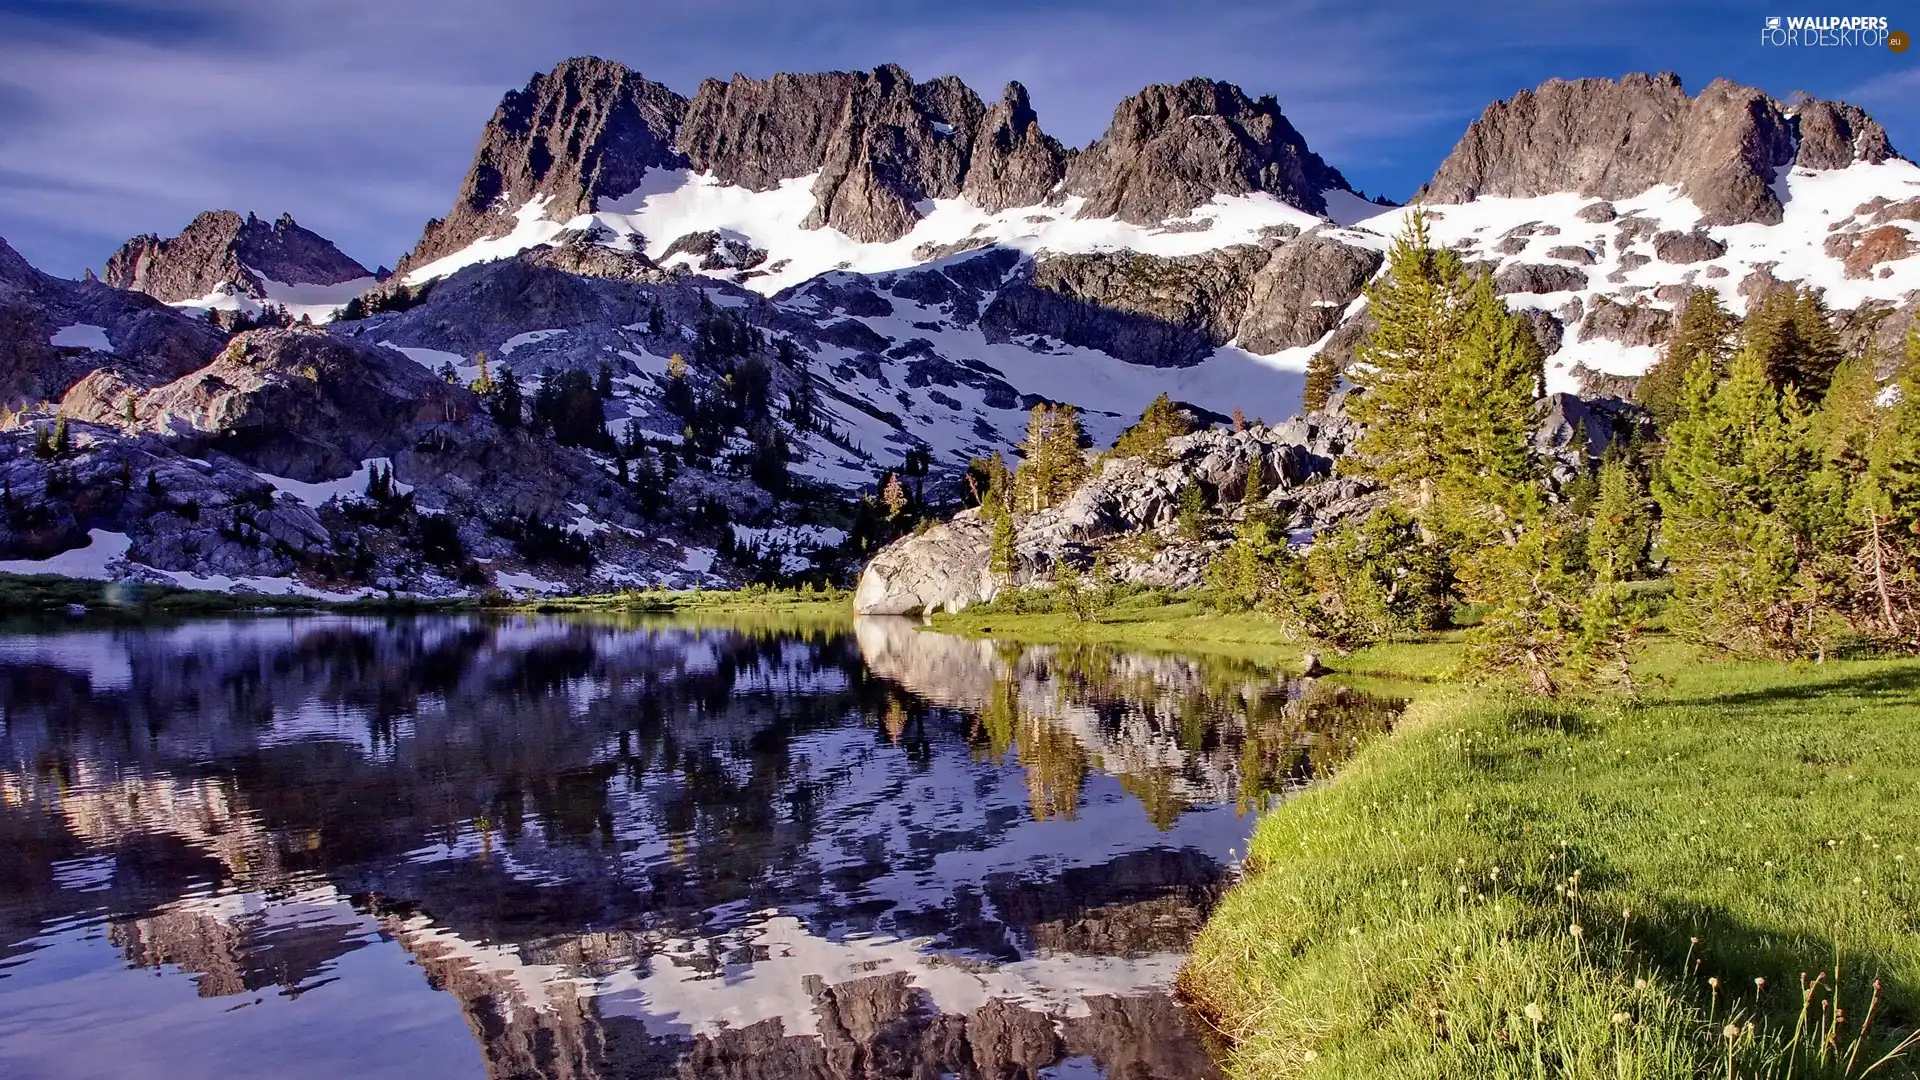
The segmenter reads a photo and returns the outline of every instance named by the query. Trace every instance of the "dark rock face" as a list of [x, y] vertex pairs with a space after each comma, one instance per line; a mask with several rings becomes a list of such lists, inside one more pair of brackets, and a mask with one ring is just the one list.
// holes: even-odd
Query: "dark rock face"
[[1536, 309], [1525, 309], [1519, 313], [1545, 354], [1551, 356], [1559, 350], [1563, 342], [1564, 327], [1561, 321], [1554, 314]]
[[1067, 191], [1088, 198], [1081, 217], [1117, 216], [1132, 223], [1150, 224], [1191, 211], [1216, 195], [1267, 192], [1312, 214], [1325, 212], [1324, 189], [1352, 190], [1343, 176], [1310, 150], [1270, 95], [1253, 101], [1231, 84], [1196, 78], [1174, 85], [1152, 85], [1120, 103], [1104, 136], [1074, 158], [1067, 171]]
[[[138, 380], [166, 381], [203, 364], [225, 344], [225, 335], [204, 320], [187, 316], [144, 294], [109, 287], [98, 281], [70, 281], [41, 273], [0, 239], [0, 405], [13, 406], [57, 398], [89, 371], [108, 363]], [[69, 326], [97, 326], [104, 332], [110, 351], [107, 355], [80, 347], [52, 345], [52, 337]]]
[[1584, 341], [1600, 338], [1610, 339], [1628, 347], [1658, 345], [1666, 340], [1672, 317], [1670, 311], [1641, 304], [1619, 304], [1601, 297], [1586, 314], [1581, 323], [1579, 340]]
[[817, 203], [806, 223], [809, 227], [832, 227], [861, 242], [889, 242], [907, 233], [920, 216], [915, 204], [925, 199], [958, 197], [986, 111], [979, 97], [953, 76], [918, 85], [899, 66], [887, 65], [870, 72], [778, 75], [767, 81], [736, 76], [730, 83], [706, 80], [690, 104], [678, 144], [694, 168], [711, 171], [721, 182], [769, 191], [782, 180], [818, 172], [813, 192]]
[[1701, 208], [1707, 225], [1781, 221], [1782, 206], [1768, 186], [1777, 169], [1794, 163], [1798, 138], [1801, 164], [1830, 169], [1859, 161], [1880, 161], [1893, 154], [1882, 129], [1854, 107], [1816, 102], [1791, 115], [1765, 93], [1720, 79], [1690, 99], [1675, 76], [1634, 74], [1619, 80], [1552, 81], [1486, 108], [1416, 199], [1434, 203], [1465, 202], [1479, 195], [1529, 197], [1565, 190], [1609, 200], [1634, 196], [1659, 183], [1672, 183]]
[[1198, 255], [1166, 258], [1123, 252], [1042, 257], [1031, 266], [1027, 277], [1002, 289], [981, 317], [980, 327], [990, 340], [1005, 341], [1018, 334], [1040, 334], [1074, 345], [1097, 349], [1133, 363], [1157, 367], [1179, 367], [1198, 363], [1231, 337], [1247, 302], [1253, 277], [1269, 257], [1263, 249], [1247, 244]]
[[1838, 102], [1812, 101], [1799, 106], [1794, 115], [1800, 142], [1796, 163], [1801, 166], [1816, 169], [1844, 168], [1856, 162], [1878, 163], [1895, 155], [1884, 128], [1856, 106]]
[[1501, 294], [1521, 293], [1536, 294], [1585, 290], [1588, 286], [1588, 275], [1577, 267], [1554, 264], [1537, 264], [1517, 263], [1500, 270], [1495, 277], [1495, 290]]
[[1253, 279], [1246, 310], [1235, 335], [1242, 347], [1258, 354], [1312, 344], [1337, 326], [1346, 310], [1384, 261], [1381, 252], [1345, 244], [1317, 229], [1284, 243]]
[[551, 72], [537, 75], [521, 90], [507, 93], [484, 131], [475, 159], [448, 216], [430, 221], [414, 250], [399, 263], [399, 274], [456, 251], [483, 237], [505, 235], [514, 225], [514, 213], [536, 196], [550, 196], [544, 215], [558, 221], [592, 211], [599, 199], [633, 192], [648, 168], [684, 166], [672, 143], [687, 105], [677, 94], [618, 63], [588, 57], [565, 60]]
[[1727, 249], [1724, 243], [1703, 232], [1684, 233], [1677, 231], [1662, 231], [1654, 236], [1653, 243], [1656, 257], [1665, 262], [1680, 264], [1708, 261], [1723, 256]]
[[1588, 248], [1574, 245], [1563, 245], [1550, 248], [1546, 253], [1546, 258], [1557, 259], [1584, 265], [1591, 265], [1595, 263], [1596, 257], [1594, 251]]
[[300, 226], [286, 213], [270, 224], [253, 215], [221, 210], [201, 213], [180, 235], [166, 240], [151, 234], [133, 237], [109, 258], [102, 277], [107, 285], [148, 294], [164, 301], [177, 302], [206, 296], [228, 283], [258, 300], [268, 295], [263, 281], [331, 285], [372, 276], [372, 272], [343, 253], [328, 240]]
[[1039, 204], [1051, 193], [1064, 177], [1068, 153], [1055, 138], [1043, 134], [1023, 84], [1010, 82], [999, 101], [985, 112], [974, 147], [963, 191], [969, 201], [993, 214], [1011, 207]]

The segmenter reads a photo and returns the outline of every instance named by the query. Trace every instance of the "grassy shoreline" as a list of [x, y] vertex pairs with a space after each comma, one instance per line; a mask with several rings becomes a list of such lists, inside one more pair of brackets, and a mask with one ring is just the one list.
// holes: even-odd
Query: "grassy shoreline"
[[502, 613], [664, 615], [774, 612], [846, 617], [850, 611], [850, 593], [828, 590], [629, 590], [618, 593], [513, 599], [498, 596], [433, 599], [398, 595], [339, 600], [308, 596], [198, 590], [168, 585], [141, 585], [136, 588], [114, 587], [110, 583], [58, 575], [24, 575], [0, 573], [0, 614], [11, 616], [60, 615], [73, 610], [79, 617], [116, 620], [264, 614], [498, 612]]
[[[1425, 682], [1398, 733], [1369, 746], [1332, 781], [1284, 804], [1258, 824], [1243, 880], [1209, 919], [1180, 978], [1181, 993], [1228, 1038], [1228, 1072], [1239, 1077], [1916, 1077], [1915, 1047], [1867, 1072], [1920, 1023], [1920, 660], [1795, 664], [1714, 662], [1677, 641], [1655, 638], [1639, 664], [1647, 686], [1641, 701], [1538, 702], [1447, 682], [1460, 656], [1451, 640], [1379, 647], [1322, 659], [1342, 674], [1396, 675]], [[1291, 667], [1302, 650], [1254, 617], [1211, 616], [1188, 604], [1141, 605], [1086, 624], [1061, 615], [974, 611], [932, 619], [934, 630], [1018, 640], [1069, 640], [1221, 652]], [[1824, 973], [1810, 998], [1799, 985]]]

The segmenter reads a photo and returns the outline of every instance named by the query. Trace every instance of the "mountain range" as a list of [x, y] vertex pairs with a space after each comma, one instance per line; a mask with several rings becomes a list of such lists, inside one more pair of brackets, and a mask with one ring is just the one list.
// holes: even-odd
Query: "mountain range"
[[[1299, 410], [1302, 371], [1317, 353], [1344, 364], [1368, 327], [1364, 290], [1410, 210], [1363, 197], [1289, 122], [1277, 102], [1207, 78], [1149, 87], [1119, 103], [1103, 136], [1077, 149], [1050, 137], [1018, 82], [991, 103], [953, 77], [917, 83], [901, 68], [705, 81], [689, 98], [610, 60], [579, 57], [507, 93], [485, 126], [461, 190], [389, 272], [368, 269], [293, 220], [210, 210], [175, 238], [133, 237], [92, 281], [52, 279], [0, 243], [0, 479], [7, 487], [0, 567], [284, 592], [542, 590], [725, 583], [799, 573], [843, 580], [888, 533], [896, 513], [870, 499], [896, 473], [920, 506], [958, 497], [967, 460], [1014, 447], [1036, 403], [1074, 404], [1094, 445], [1106, 445], [1161, 392], [1203, 420], [1283, 418]], [[1690, 95], [1671, 74], [1550, 82], [1488, 106], [1416, 195], [1436, 239], [1487, 270], [1549, 354], [1548, 390], [1593, 398], [1623, 394], [1656, 357], [1680, 302], [1714, 286], [1735, 311], [1785, 281], [1814, 287], [1864, 334], [1906, 325], [1871, 313], [1920, 307], [1920, 174], [1869, 115], [1846, 103], [1774, 98], [1722, 80]], [[508, 369], [526, 404], [500, 405]]]

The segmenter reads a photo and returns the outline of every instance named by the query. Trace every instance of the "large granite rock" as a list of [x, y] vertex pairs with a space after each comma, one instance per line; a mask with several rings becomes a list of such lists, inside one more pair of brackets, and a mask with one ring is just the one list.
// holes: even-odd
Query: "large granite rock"
[[1339, 325], [1343, 315], [1384, 261], [1378, 250], [1345, 243], [1326, 230], [1314, 229], [1282, 244], [1252, 281], [1245, 310], [1234, 335], [1242, 347], [1259, 354], [1313, 344]]
[[[869, 615], [950, 612], [993, 599], [1002, 588], [1046, 582], [1061, 561], [1085, 567], [1103, 549], [1116, 557], [1108, 571], [1115, 578], [1159, 587], [1188, 588], [1199, 584], [1210, 554], [1228, 542], [1225, 536], [1182, 537], [1175, 528], [1179, 502], [1187, 488], [1198, 486], [1205, 501], [1226, 516], [1238, 515], [1252, 470], [1260, 469], [1267, 505], [1287, 527], [1310, 529], [1371, 509], [1377, 500], [1368, 485], [1328, 480], [1335, 460], [1358, 434], [1345, 417], [1314, 413], [1271, 428], [1255, 425], [1242, 430], [1208, 429], [1167, 441], [1163, 465], [1129, 457], [1107, 457], [1089, 480], [1063, 502], [1038, 512], [1015, 515], [1015, 567], [1009, 575], [989, 571], [993, 525], [975, 509], [895, 542], [875, 556], [861, 576], [854, 599], [856, 612]], [[1142, 554], [1115, 545], [1149, 532], [1155, 538]]]
[[976, 510], [965, 510], [946, 521], [888, 546], [873, 558], [862, 574], [854, 596], [855, 612], [864, 615], [896, 615], [959, 611], [972, 604], [990, 601], [998, 593], [999, 583], [989, 569], [992, 527]]
[[1472, 125], [1416, 200], [1432, 203], [1458, 203], [1482, 196], [1529, 197], [1568, 191], [1610, 200], [1635, 196], [1657, 184], [1674, 184], [1701, 208], [1705, 224], [1779, 223], [1784, 209], [1770, 185], [1778, 170], [1799, 162], [1813, 168], [1839, 168], [1857, 161], [1879, 162], [1893, 155], [1882, 129], [1853, 106], [1816, 102], [1791, 111], [1759, 90], [1718, 79], [1695, 97], [1688, 97], [1677, 76], [1633, 74], [1621, 79], [1554, 80], [1491, 105]]
[[1326, 189], [1352, 190], [1343, 176], [1309, 149], [1271, 95], [1252, 100], [1236, 85], [1195, 77], [1178, 84], [1149, 86], [1120, 103], [1105, 134], [1070, 162], [1065, 182], [1068, 192], [1086, 197], [1081, 217], [1116, 217], [1138, 224], [1151, 224], [1192, 211], [1216, 196], [1266, 192], [1311, 213], [1324, 213]]
[[270, 224], [250, 213], [244, 216], [228, 209], [200, 213], [180, 235], [165, 240], [151, 233], [130, 239], [109, 258], [101, 279], [114, 287], [142, 292], [171, 303], [208, 296], [226, 285], [258, 300], [268, 297], [267, 283], [333, 285], [371, 277], [374, 273], [344, 254], [327, 239], [300, 226], [286, 213]]
[[1027, 265], [1023, 275], [1001, 289], [981, 317], [980, 326], [990, 341], [1004, 341], [1021, 334], [1039, 334], [1071, 344], [1100, 350], [1130, 362], [1157, 367], [1181, 367], [1200, 362], [1231, 338], [1246, 309], [1254, 276], [1270, 257], [1264, 249], [1251, 245], [1238, 245], [1201, 254], [1168, 258], [1129, 252], [1043, 255]]

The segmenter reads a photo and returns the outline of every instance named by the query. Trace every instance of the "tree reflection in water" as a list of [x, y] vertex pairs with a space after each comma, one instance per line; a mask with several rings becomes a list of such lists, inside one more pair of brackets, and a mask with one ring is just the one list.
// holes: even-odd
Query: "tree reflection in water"
[[638, 620], [310, 618], [0, 636], [0, 1060], [63, 1076], [114, 1076], [131, 1054], [162, 1075], [232, 1073], [540, 1076], [1024, 1076], [1065, 1061], [1114, 1076], [1201, 1077], [1211, 1065], [1166, 988], [1188, 942], [1231, 874], [1228, 856], [1249, 834], [1252, 810], [1332, 767], [1391, 719], [1398, 702], [1275, 677], [1249, 665], [1085, 647], [1010, 648], [923, 632], [902, 621], [699, 626]]

